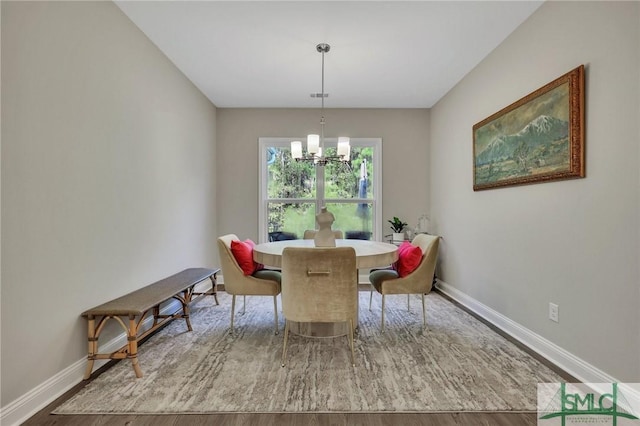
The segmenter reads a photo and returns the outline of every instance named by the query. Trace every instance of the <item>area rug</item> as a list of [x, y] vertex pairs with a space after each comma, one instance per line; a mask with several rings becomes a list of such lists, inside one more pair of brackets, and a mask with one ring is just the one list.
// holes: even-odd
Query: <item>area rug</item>
[[[407, 310], [407, 296], [387, 296], [386, 334], [380, 332], [380, 296], [375, 293], [372, 311], [368, 310], [369, 292], [360, 292], [360, 327], [355, 346], [355, 367], [351, 366], [347, 338], [315, 339], [292, 336], [289, 341], [288, 365], [281, 368], [283, 336], [273, 334], [273, 300], [269, 297], [247, 297], [246, 313], [237, 315], [235, 335], [229, 334], [231, 296], [221, 293], [219, 307], [208, 298], [194, 305], [191, 316], [194, 332], [186, 332], [185, 322], [177, 319], [142, 345], [138, 353], [144, 377], [136, 379], [129, 361], [122, 361], [103, 373], [53, 412], [57, 414], [168, 414], [237, 412], [429, 412], [456, 411], [536, 411], [537, 383], [563, 381], [558, 375], [439, 294], [431, 292], [426, 298], [428, 327], [422, 332], [422, 311], [419, 297], [411, 297], [411, 311]], [[281, 330], [284, 322], [280, 313]]]

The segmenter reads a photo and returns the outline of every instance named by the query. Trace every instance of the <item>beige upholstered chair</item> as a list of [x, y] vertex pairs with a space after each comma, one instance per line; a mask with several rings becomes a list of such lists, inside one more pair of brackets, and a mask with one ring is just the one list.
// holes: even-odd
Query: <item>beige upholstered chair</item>
[[279, 271], [267, 270], [258, 271], [253, 275], [245, 275], [233, 255], [231, 248], [231, 241], [240, 239], [232, 233], [218, 238], [218, 247], [224, 283], [225, 291], [232, 295], [231, 319], [230, 332], [233, 333], [234, 329], [234, 317], [236, 296], [239, 295], [245, 296], [250, 295], [273, 296], [274, 306], [274, 314], [275, 334], [278, 334], [277, 296], [281, 291], [281, 275]]
[[358, 289], [355, 249], [349, 247], [315, 248], [294, 248], [290, 247], [283, 250], [282, 263], [282, 306], [285, 319], [285, 325], [282, 366], [285, 367], [290, 321], [303, 322], [346, 322], [348, 326], [348, 339], [351, 351], [351, 362], [355, 366], [353, 335], [357, 317], [357, 305]]
[[[382, 295], [382, 312], [381, 327], [383, 334], [385, 329], [385, 295], [394, 294], [420, 294], [422, 299], [423, 321], [423, 330], [426, 326], [425, 295], [431, 291], [438, 252], [440, 237], [426, 234], [417, 234], [413, 240], [412, 245], [421, 247], [422, 253], [422, 257], [419, 266], [412, 272], [404, 277], [400, 277], [395, 270], [387, 269], [372, 271], [369, 277], [371, 283], [375, 290]], [[371, 309], [371, 301], [373, 293], [371, 291], [369, 309]]]
[[[303, 239], [314, 239], [316, 234], [319, 231], [315, 230], [305, 230], [304, 232]], [[342, 231], [338, 230], [334, 230], [336, 231], [333, 231], [335, 239], [343, 239], [343, 235]]]

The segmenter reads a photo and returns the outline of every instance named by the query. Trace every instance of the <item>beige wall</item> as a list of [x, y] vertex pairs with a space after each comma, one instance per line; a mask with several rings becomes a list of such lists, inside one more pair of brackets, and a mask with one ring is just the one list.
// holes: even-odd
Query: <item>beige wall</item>
[[1, 166], [2, 286], [1, 318], [2, 335], [2, 407], [86, 356], [86, 325], [79, 315], [84, 310], [190, 266], [217, 265], [214, 251], [216, 178], [214, 168], [216, 114], [215, 108], [125, 16], [112, 2], [2, 2], [2, 153]]
[[[444, 236], [440, 273], [446, 282], [621, 381], [640, 382], [640, 308], [639, 239], [640, 197], [639, 175], [640, 59], [640, 4], [636, 2], [547, 2], [432, 109], [431, 158], [432, 210], [437, 232]], [[586, 178], [582, 179], [472, 192], [472, 125], [581, 64], [586, 65]], [[560, 323], [554, 323], [547, 319], [549, 301], [560, 305]]]
[[[305, 137], [307, 133], [319, 132], [320, 109], [232, 109], [218, 108], [217, 155], [218, 202], [220, 207], [217, 217], [217, 226], [220, 234], [234, 233], [243, 238], [258, 239], [258, 137]], [[383, 196], [382, 217], [385, 222], [394, 215], [403, 218], [414, 227], [420, 214], [429, 213], [428, 194], [429, 182], [428, 151], [429, 111], [425, 109], [325, 109], [326, 124], [325, 129], [326, 137], [348, 136], [353, 137], [381, 137], [383, 141]], [[385, 226], [383, 235], [392, 232]]]

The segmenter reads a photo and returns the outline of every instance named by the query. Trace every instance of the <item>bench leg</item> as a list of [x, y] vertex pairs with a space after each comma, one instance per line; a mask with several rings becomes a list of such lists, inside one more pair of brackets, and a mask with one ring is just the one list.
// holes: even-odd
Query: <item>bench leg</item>
[[193, 329], [190, 320], [189, 306], [190, 305], [186, 304], [184, 305], [183, 306], [183, 316], [186, 322], [187, 327], [189, 332], [193, 331]]
[[183, 318], [185, 319], [188, 331], [193, 331], [192, 326], [190, 320], [190, 304], [192, 300], [194, 286], [193, 286], [183, 291], [182, 295], [178, 294], [173, 297], [181, 303], [182, 307], [182, 314], [177, 312], [171, 317], [176, 318]]
[[160, 314], [160, 309], [159, 305], [158, 305], [153, 308], [153, 327], [155, 327], [157, 325], [159, 316]]
[[128, 353], [127, 358], [131, 359], [134, 371], [137, 378], [141, 378], [143, 375], [138, 363], [137, 346], [137, 325], [135, 320], [135, 316], [129, 316], [128, 341]]
[[180, 300], [182, 304], [183, 316], [186, 322], [189, 331], [193, 331], [192, 326], [190, 320], [190, 305], [192, 298], [193, 290], [194, 286], [193, 286], [183, 292], [184, 296]]
[[88, 361], [83, 380], [87, 380], [90, 378], [93, 368], [95, 358], [94, 357], [97, 352], [97, 340], [95, 336], [95, 319], [92, 317], [88, 317]]

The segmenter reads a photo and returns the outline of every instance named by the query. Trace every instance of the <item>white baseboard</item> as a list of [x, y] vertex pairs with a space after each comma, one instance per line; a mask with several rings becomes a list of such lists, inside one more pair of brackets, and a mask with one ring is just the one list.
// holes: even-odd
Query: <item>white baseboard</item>
[[2, 408], [2, 412], [0, 416], [0, 424], [8, 426], [13, 425], [18, 425], [26, 420], [81, 381], [83, 376], [87, 360], [85, 358], [74, 363], [12, 402]]
[[607, 383], [618, 382], [618, 380], [555, 344], [478, 301], [443, 281], [438, 279], [436, 287], [443, 293], [467, 308], [473, 312], [554, 364], [583, 383]]
[[[38, 386], [34, 388], [19, 398], [2, 408], [2, 413], [0, 419], [0, 424], [5, 425], [19, 425], [45, 407], [57, 398], [82, 381], [87, 363], [86, 356], [58, 373]], [[118, 336], [105, 344], [100, 346], [100, 350], [105, 353], [115, 351], [124, 345], [127, 341], [125, 332]], [[94, 364], [94, 371], [106, 364], [109, 360], [96, 360]]]
[[[22, 423], [82, 381], [87, 363], [87, 358], [85, 356], [20, 397], [0, 409], [0, 425], [7, 426], [16, 426]], [[116, 351], [127, 343], [127, 333], [123, 333], [105, 343], [100, 345], [100, 352], [105, 353]], [[180, 303], [176, 300], [162, 308], [161, 314], [168, 314], [180, 307]], [[94, 364], [94, 371], [105, 365], [110, 360], [96, 360]], [[142, 322], [143, 329], [151, 326], [153, 318], [149, 317]]]

